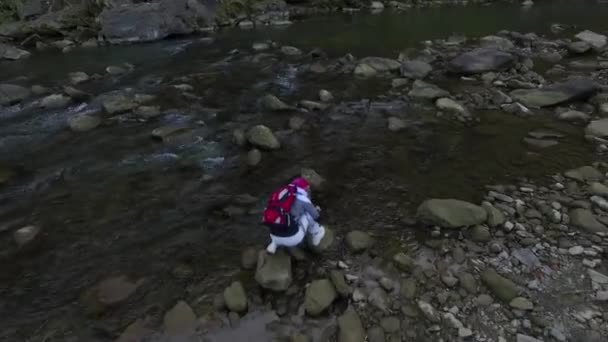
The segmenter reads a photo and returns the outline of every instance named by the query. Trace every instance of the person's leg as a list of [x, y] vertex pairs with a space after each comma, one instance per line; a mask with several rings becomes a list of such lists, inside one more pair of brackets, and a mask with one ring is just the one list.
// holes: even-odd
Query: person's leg
[[323, 226], [316, 222], [309, 214], [306, 214], [302, 216], [305, 217], [307, 224], [307, 228], [306, 232], [312, 236], [312, 242], [314, 246], [318, 245], [321, 241], [325, 234], [325, 230]]
[[277, 248], [282, 246], [287, 247], [293, 247], [298, 245], [304, 240], [305, 234], [303, 230], [299, 229], [297, 233], [292, 236], [288, 237], [279, 237], [271, 235], [271, 239], [272, 241], [268, 247], [267, 246], [267, 251], [273, 255]]

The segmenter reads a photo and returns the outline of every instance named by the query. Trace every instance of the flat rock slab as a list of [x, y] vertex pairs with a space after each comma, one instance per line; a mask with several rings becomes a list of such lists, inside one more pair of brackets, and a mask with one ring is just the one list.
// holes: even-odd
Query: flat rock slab
[[453, 199], [431, 199], [424, 202], [418, 207], [417, 214], [418, 220], [426, 224], [449, 228], [456, 228], [481, 224], [485, 222], [487, 218], [487, 213], [483, 208], [474, 204], [459, 200]]
[[511, 97], [526, 106], [531, 107], [544, 107], [553, 106], [564, 103], [577, 100], [583, 100], [591, 96], [597, 90], [597, 85], [591, 79], [574, 79], [565, 82], [553, 84], [539, 89], [518, 89], [511, 92]]

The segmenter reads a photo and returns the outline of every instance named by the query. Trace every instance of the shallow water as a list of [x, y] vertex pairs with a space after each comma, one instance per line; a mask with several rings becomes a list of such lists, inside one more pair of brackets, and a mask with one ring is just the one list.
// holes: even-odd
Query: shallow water
[[[500, 112], [475, 113], [481, 122], [470, 126], [453, 123], [412, 107], [387, 102], [380, 95], [389, 89], [385, 81], [356, 80], [349, 76], [328, 74], [311, 75], [303, 71], [300, 61], [282, 59], [250, 64], [252, 42], [269, 39], [308, 50], [319, 47], [335, 58], [350, 52], [358, 56], [375, 55], [394, 57], [424, 40], [444, 38], [454, 33], [475, 37], [505, 29], [545, 34], [553, 22], [606, 32], [607, 6], [588, 2], [540, 3], [526, 10], [510, 5], [416, 9], [403, 13], [340, 15], [315, 18], [284, 28], [219, 32], [212, 42], [194, 37], [137, 46], [78, 50], [68, 54], [40, 53], [23, 62], [0, 63], [0, 81], [59, 88], [67, 82], [68, 72], [103, 73], [106, 66], [128, 62], [135, 66], [135, 71], [121, 78], [105, 78], [82, 85], [82, 89], [95, 95], [117, 89], [134, 88], [136, 92], [158, 94], [166, 115], [147, 122], [117, 118], [86, 134], [69, 133], [64, 122], [78, 107], [57, 111], [13, 108], [0, 110], [0, 162], [18, 175], [1, 189], [0, 274], [0, 311], [3, 321], [0, 336], [20, 340], [27, 337], [44, 322], [60, 322], [57, 331], [70, 331], [78, 337], [107, 340], [101, 332], [116, 331], [142, 315], [158, 316], [176, 300], [204, 293], [202, 301], [209, 301], [237, 266], [241, 250], [247, 245], [263, 245], [266, 232], [256, 222], [266, 193], [303, 167], [311, 167], [327, 178], [328, 189], [316, 195], [331, 225], [344, 230], [357, 228], [398, 235], [407, 233], [401, 221], [411, 216], [419, 202], [428, 197], [454, 197], [478, 202], [485, 186], [530, 177], [538, 180], [562, 170], [589, 162], [592, 148], [583, 140], [581, 127], [556, 122], [547, 113], [524, 119]], [[285, 148], [275, 153], [265, 153], [260, 167], [251, 170], [241, 165], [245, 152], [231, 144], [231, 130], [264, 122], [276, 131], [286, 130], [289, 114], [258, 113], [255, 99], [269, 91], [289, 101], [314, 98], [321, 88], [330, 89], [343, 104], [330, 113], [298, 114], [308, 116], [314, 127], [300, 133], [282, 136]], [[102, 278], [118, 274], [129, 274], [148, 278], [145, 294], [96, 321], [82, 315], [81, 294]], [[13, 246], [11, 230], [33, 222], [44, 229], [43, 245], [33, 254], [20, 255]], [[558, 146], [532, 152], [521, 142], [528, 132], [544, 127], [566, 134]], [[170, 123], [189, 123], [196, 128], [192, 134], [164, 144], [148, 137], [154, 128]], [[261, 198], [255, 205], [234, 205], [245, 213], [228, 217], [224, 211], [236, 195], [245, 193]], [[408, 123], [408, 128], [396, 134], [386, 130], [386, 115], [398, 115]], [[185, 98], [166, 84], [191, 83], [198, 99]], [[190, 265], [195, 274], [185, 282], [170, 274], [180, 264]], [[93, 324], [96, 329], [86, 329], [82, 321]], [[242, 50], [242, 54], [228, 55], [232, 49]], [[205, 174], [214, 177], [210, 182], [202, 179]], [[372, 99], [362, 105], [361, 98]]]

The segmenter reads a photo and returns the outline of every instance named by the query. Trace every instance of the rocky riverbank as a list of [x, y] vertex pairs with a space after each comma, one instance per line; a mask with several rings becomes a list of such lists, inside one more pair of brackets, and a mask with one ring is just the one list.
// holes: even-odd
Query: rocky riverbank
[[[112, 65], [100, 71], [72, 70], [58, 83], [39, 84], [21, 76], [0, 85], [2, 116], [9, 123], [25, 118], [44, 128], [44, 146], [23, 146], [22, 128], [1, 146], [44, 159], [56, 134], [58, 147], [67, 140], [77, 147], [91, 144], [103, 154], [91, 156], [91, 150], [75, 149], [69, 159], [93, 160], [94, 172], [116, 153], [115, 173], [128, 171], [136, 175], [110, 195], [86, 206], [96, 188], [78, 189], [71, 183], [88, 164], [72, 164], [59, 172], [34, 168], [35, 183], [20, 191], [33, 198], [33, 203], [59, 205], [71, 199], [85, 204], [55, 219], [52, 205], [2, 226], [2, 258], [19, 277], [6, 276], [11, 285], [2, 288], [10, 323], [0, 336], [13, 340], [206, 340], [385, 341], [537, 341], [604, 341], [607, 331], [607, 269], [603, 262], [607, 247], [608, 208], [604, 156], [608, 142], [606, 79], [607, 38], [602, 34], [555, 24], [551, 36], [505, 31], [473, 40], [459, 35], [422, 43], [422, 47], [393, 57], [334, 55], [264, 40], [210, 62], [186, 75], [145, 76], [117, 89], [138, 71], [138, 66], [126, 63]], [[590, 165], [557, 173], [547, 170], [523, 182], [471, 190], [454, 200], [407, 191], [402, 178], [374, 169], [377, 158], [400, 160], [405, 153], [401, 138], [441, 124], [453, 130], [466, 128], [485, 138], [508, 134], [484, 122], [487, 114], [532, 121], [540, 117], [553, 124], [520, 132], [517, 168], [532, 168], [542, 157], [576, 141], [581, 146], [556, 157]], [[304, 247], [269, 256], [262, 252], [265, 232], [250, 225], [258, 220], [266, 191], [306, 166], [315, 166], [302, 172], [312, 183], [329, 216], [330, 233], [319, 249]], [[234, 88], [216, 90], [214, 79], [233, 77], [251, 68], [265, 72], [281, 67], [294, 71], [276, 82], [316, 76], [314, 85], [289, 97], [273, 92], [271, 86], [258, 81], [251, 87], [264, 94], [243, 100]], [[159, 175], [154, 179], [131, 153], [126, 156], [99, 143], [99, 137], [153, 151]], [[214, 237], [232, 235], [237, 225], [253, 247], [218, 255]], [[28, 177], [16, 165], [1, 166], [0, 183], [10, 186]], [[234, 263], [210, 273], [200, 267], [242, 252], [241, 269]], [[162, 216], [155, 216], [159, 204], [179, 226], [166, 228]], [[373, 95], [358, 96], [356, 85], [377, 84]], [[367, 151], [347, 142], [360, 136], [371, 146]], [[459, 162], [453, 158], [445, 164], [449, 174], [436, 182], [450, 183], [452, 166]], [[344, 170], [342, 154], [358, 161], [355, 168]], [[394, 198], [417, 200], [415, 213]], [[121, 215], [129, 216], [135, 224], [116, 228]], [[23, 214], [22, 200], [5, 208]], [[93, 172], [94, 181], [104, 187], [108, 178]], [[345, 174], [375, 174], [370, 178], [341, 178]], [[59, 253], [43, 251], [40, 246], [61, 246]], [[139, 194], [161, 183], [163, 192]], [[115, 209], [121, 206], [139, 206], [137, 213]], [[423, 172], [438, 172], [420, 165], [407, 165]], [[62, 39], [52, 45], [72, 52]], [[383, 138], [390, 142], [380, 148], [372, 144]], [[197, 228], [184, 232], [183, 221]], [[498, 165], [507, 174], [514, 165]], [[2, 197], [8, 204], [16, 191]], [[87, 239], [71, 240], [84, 231]], [[83, 257], [83, 265], [68, 262]], [[42, 283], [44, 294], [33, 293]], [[485, 199], [472, 200], [471, 191]], [[454, 149], [460, 142], [455, 139], [448, 146]], [[507, 151], [496, 149], [494, 159]], [[5, 49], [12, 56], [24, 53]], [[482, 167], [479, 161], [466, 168]]]

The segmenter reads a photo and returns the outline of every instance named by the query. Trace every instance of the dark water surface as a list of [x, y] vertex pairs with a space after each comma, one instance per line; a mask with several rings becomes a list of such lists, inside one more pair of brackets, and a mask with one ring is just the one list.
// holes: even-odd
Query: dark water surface
[[[318, 197], [330, 224], [345, 230], [355, 228], [402, 234], [401, 220], [410, 217], [419, 201], [429, 197], [451, 197], [479, 201], [484, 185], [511, 181], [524, 177], [541, 179], [558, 171], [588, 163], [592, 148], [584, 141], [581, 127], [557, 122], [545, 113], [526, 119], [496, 112], [476, 113], [481, 123], [469, 127], [434, 118], [434, 114], [387, 105], [380, 96], [388, 86], [341, 75], [307, 75], [297, 63], [282, 60], [255, 66], [246, 62], [249, 52], [229, 57], [232, 49], [249, 50], [253, 42], [269, 39], [308, 50], [319, 47], [336, 57], [346, 53], [395, 57], [404, 49], [419, 46], [420, 41], [446, 37], [454, 33], [475, 37], [505, 29], [546, 34], [554, 22], [605, 32], [608, 28], [608, 6], [590, 2], [542, 2], [527, 10], [511, 5], [417, 9], [402, 13], [339, 15], [311, 19], [285, 28], [219, 32], [212, 43], [196, 38], [125, 47], [112, 47], [68, 53], [40, 53], [23, 62], [0, 63], [0, 81], [28, 85], [39, 84], [57, 89], [66, 84], [68, 72], [103, 73], [106, 66], [128, 62], [135, 66], [135, 72], [121, 78], [105, 78], [81, 86], [94, 95], [131, 86], [136, 92], [158, 94], [166, 115], [146, 122], [115, 117], [89, 133], [75, 134], [66, 129], [66, 121], [78, 108], [56, 111], [13, 108], [0, 109], [0, 167], [15, 176], [0, 188], [0, 297], [1, 337], [22, 341], [44, 322], [51, 322], [79, 337], [90, 336], [81, 321], [89, 322], [79, 298], [86, 289], [107, 276], [126, 274], [147, 278], [146, 291], [129, 305], [104, 316], [96, 331], [115, 330], [146, 314], [156, 316], [180, 298], [201, 297], [208, 302], [236, 267], [243, 246], [264, 244], [266, 232], [256, 223], [267, 192], [303, 167], [311, 167], [327, 178], [328, 188]], [[289, 100], [313, 99], [322, 88], [332, 91], [339, 101], [352, 102], [351, 113], [306, 114], [314, 127], [298, 134], [282, 134], [290, 114], [258, 113], [254, 101], [269, 91]], [[243, 166], [245, 151], [231, 144], [231, 130], [264, 122], [280, 134], [285, 147], [276, 153], [264, 153], [261, 166], [252, 170]], [[12, 240], [12, 230], [26, 224], [40, 224], [44, 233], [43, 243], [34, 253], [18, 254]], [[529, 151], [521, 141], [530, 130], [551, 128], [567, 135], [557, 146], [540, 151]], [[148, 138], [154, 128], [170, 123], [187, 123], [197, 128], [189, 135], [165, 144]], [[404, 132], [388, 132], [384, 110], [374, 110], [374, 104], [399, 113], [410, 124]], [[198, 100], [189, 99], [166, 84], [191, 83]], [[188, 281], [176, 279], [171, 272], [184, 263], [195, 272]], [[261, 199], [255, 204], [237, 204], [233, 196], [248, 193]], [[371, 110], [359, 109], [362, 96], [372, 99]]]

